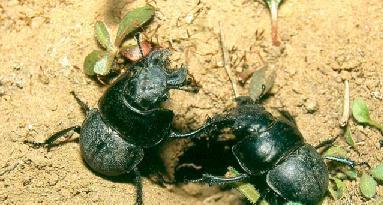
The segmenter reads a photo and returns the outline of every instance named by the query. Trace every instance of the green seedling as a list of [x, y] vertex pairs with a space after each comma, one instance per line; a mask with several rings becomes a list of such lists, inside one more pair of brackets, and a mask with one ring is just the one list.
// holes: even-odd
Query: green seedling
[[278, 46], [280, 45], [280, 41], [278, 39], [278, 8], [280, 4], [281, 4], [283, 0], [264, 0], [267, 4], [271, 14], [272, 28], [272, 43], [274, 46]]
[[[117, 61], [117, 58], [123, 50], [126, 53], [127, 46], [123, 46], [125, 38], [130, 35], [135, 31], [140, 28], [151, 20], [154, 15], [154, 7], [149, 5], [145, 5], [145, 6], [137, 8], [127, 14], [122, 20], [119, 25], [114, 45], [110, 39], [110, 35], [106, 26], [103, 22], [97, 21], [95, 25], [95, 37], [100, 45], [104, 50], [95, 50], [90, 53], [86, 57], [84, 61], [84, 72], [88, 75], [101, 75], [103, 76], [108, 74], [113, 66]], [[145, 54], [147, 49], [143, 48]], [[135, 52], [134, 50], [131, 52]]]
[[356, 148], [355, 142], [352, 135], [350, 128], [350, 126], [348, 123], [345, 129], [344, 136], [347, 143], [349, 145], [354, 148]]
[[360, 179], [360, 190], [362, 194], [365, 198], [369, 198], [369, 199], [375, 196], [376, 195], [376, 191], [377, 183], [374, 179], [373, 177], [372, 177], [368, 174], [364, 173]]
[[356, 99], [355, 99], [352, 105], [352, 112], [355, 119], [360, 123], [369, 125], [375, 127], [381, 131], [382, 133], [383, 131], [383, 124], [380, 124], [374, 120], [370, 118], [369, 110], [367, 105], [362, 99], [358, 98]]
[[[240, 192], [249, 200], [251, 204], [257, 204], [257, 202], [260, 198], [260, 194], [259, 193], [254, 186], [249, 183], [248, 183], [238, 182], [240, 183], [235, 183], [234, 187]], [[239, 175], [239, 172], [234, 169], [235, 168], [229, 167], [226, 175], [229, 177], [234, 177]], [[293, 202], [288, 202], [283, 205], [302, 205], [301, 203]], [[263, 205], [269, 205], [269, 203], [264, 200], [263, 200], [258, 204]]]
[[[336, 168], [332, 173], [330, 178], [329, 185], [328, 189], [331, 196], [334, 200], [338, 200], [342, 198], [347, 191], [347, 188], [345, 183], [344, 180], [355, 180], [357, 177], [357, 173], [355, 169], [344, 165], [345, 164], [338, 164], [337, 162]], [[344, 149], [341, 147], [336, 145], [331, 147], [324, 153], [324, 156], [335, 156], [340, 157], [347, 158], [348, 152]]]
[[364, 197], [369, 199], [374, 197], [376, 195], [377, 183], [378, 185], [377, 181], [382, 182], [383, 180], [383, 164], [380, 164], [375, 167], [369, 170], [369, 174], [365, 173], [362, 176], [360, 180], [360, 185], [359, 183], [361, 193]]
[[340, 199], [342, 198], [344, 194], [347, 190], [345, 183], [340, 179], [336, 177], [330, 177], [331, 183], [329, 183], [329, 185], [328, 189], [331, 196], [336, 200]]
[[[242, 193], [252, 204], [256, 204], [260, 196], [259, 192], [256, 190], [254, 186], [249, 183], [248, 183], [238, 182], [240, 183], [235, 183], [235, 185], [234, 185], [238, 191]], [[239, 174], [240, 173], [233, 168], [229, 166], [227, 176], [232, 177], [238, 176]], [[261, 204], [263, 205], [267, 205], [268, 203], [264, 201], [262, 201]]]
[[273, 85], [275, 80], [276, 76], [275, 70], [267, 66], [264, 66], [254, 72], [251, 78], [249, 88], [249, 94], [252, 99], [256, 101], [262, 98], [265, 94], [269, 92]]
[[375, 179], [382, 182], [383, 180], [383, 164], [380, 164], [374, 168], [370, 170], [370, 173], [374, 179]]
[[339, 146], [335, 145], [331, 147], [324, 153], [324, 156], [332, 156], [343, 157], [347, 157], [347, 153], [348, 154], [346, 150]]

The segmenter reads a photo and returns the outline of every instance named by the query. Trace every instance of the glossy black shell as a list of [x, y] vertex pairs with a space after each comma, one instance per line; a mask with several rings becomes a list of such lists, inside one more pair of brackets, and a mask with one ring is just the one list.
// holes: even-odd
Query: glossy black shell
[[80, 141], [80, 148], [85, 161], [93, 170], [103, 175], [110, 176], [115, 176], [130, 172], [133, 168], [137, 166], [144, 156], [143, 149], [139, 147], [126, 142], [121, 136], [102, 120], [101, 116], [97, 109], [91, 109], [88, 113], [86, 118], [82, 125]]
[[238, 162], [245, 172], [253, 177], [261, 178], [266, 181], [267, 186], [278, 196], [288, 201], [299, 202], [305, 204], [315, 204], [323, 198], [326, 192], [328, 185], [328, 171], [322, 157], [318, 154], [314, 148], [304, 142], [304, 139], [294, 123], [284, 118], [275, 118], [260, 105], [246, 98], [241, 98], [237, 106], [224, 115], [220, 115], [213, 118], [213, 122], [216, 124], [218, 129], [229, 127], [235, 135], [239, 142], [232, 147], [232, 151]]
[[185, 68], [181, 68], [173, 72], [168, 72], [167, 68], [169, 51], [164, 50], [154, 51], [148, 56], [130, 68], [131, 72], [124, 74], [111, 85], [104, 94], [99, 101], [99, 109], [93, 109], [88, 112], [80, 132], [80, 144], [82, 153], [87, 164], [95, 171], [103, 175], [112, 176], [118, 175], [129, 172], [140, 163], [143, 157], [143, 148], [152, 147], [159, 143], [171, 133], [171, 126], [174, 115], [171, 110], [160, 108], [161, 103], [168, 99], [169, 89], [173, 89], [184, 85], [187, 77], [187, 72]]
[[161, 103], [168, 99], [170, 86], [179, 86], [186, 81], [187, 73], [186, 69], [182, 68], [173, 72], [167, 72], [168, 63], [167, 59], [169, 52], [162, 50], [160, 51], [154, 51], [148, 56], [130, 68], [134, 72], [132, 76], [125, 74], [118, 79], [104, 94], [99, 103], [100, 111], [103, 119], [128, 142], [141, 147], [150, 147], [155, 145], [162, 141], [169, 133], [174, 114], [171, 110], [160, 108]]
[[289, 201], [300, 202], [304, 204], [317, 204], [324, 196], [328, 187], [328, 173], [327, 168], [322, 158], [311, 145], [305, 144], [287, 155], [285, 159], [278, 163], [275, 168], [269, 171], [266, 177], [266, 181], [272, 190]]

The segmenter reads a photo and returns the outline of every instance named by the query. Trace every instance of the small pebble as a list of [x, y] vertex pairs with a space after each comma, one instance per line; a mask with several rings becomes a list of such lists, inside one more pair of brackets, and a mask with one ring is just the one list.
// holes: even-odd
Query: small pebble
[[5, 89], [2, 87], [0, 87], [0, 97], [4, 96], [6, 93]]
[[22, 89], [24, 87], [25, 83], [23, 79], [18, 79], [20, 80], [15, 81], [15, 85], [19, 88]]
[[310, 99], [308, 99], [304, 104], [304, 106], [306, 109], [308, 113], [313, 113], [317, 111], [319, 107], [317, 101]]

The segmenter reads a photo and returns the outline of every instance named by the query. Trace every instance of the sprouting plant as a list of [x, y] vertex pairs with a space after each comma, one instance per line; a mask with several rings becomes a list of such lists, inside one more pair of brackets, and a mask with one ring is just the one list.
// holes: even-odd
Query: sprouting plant
[[280, 4], [281, 4], [283, 0], [264, 0], [267, 4], [269, 8], [271, 14], [272, 28], [272, 42], [274, 46], [278, 46], [280, 45], [280, 41], [278, 39], [278, 8]]
[[[353, 168], [351, 168], [347, 166], [337, 166], [336, 169], [331, 170], [331, 173], [329, 179], [329, 183], [328, 190], [331, 196], [334, 200], [338, 200], [342, 198], [347, 191], [347, 187], [345, 181], [346, 180], [355, 180], [357, 177], [357, 171]], [[346, 150], [339, 146], [333, 145], [335, 146], [330, 147], [324, 154], [324, 156], [335, 156], [345, 158], [347, 158], [348, 153]]]
[[377, 183], [374, 179], [373, 177], [372, 177], [368, 174], [364, 173], [361, 177], [359, 187], [361, 192], [363, 196], [367, 198], [371, 198], [375, 196], [376, 192], [376, 189]]
[[[94, 50], [85, 57], [84, 64], [84, 72], [88, 75], [108, 75], [113, 65], [117, 62], [116, 58], [120, 55], [124, 56], [128, 58], [131, 56], [135, 56], [134, 54], [138, 48], [132, 48], [125, 46], [125, 38], [151, 20], [154, 14], [154, 7], [149, 5], [145, 5], [145, 6], [137, 8], [128, 13], [122, 20], [119, 24], [117, 34], [113, 45], [110, 36], [105, 24], [101, 21], [97, 21], [95, 25], [95, 36], [100, 45], [104, 50]], [[144, 55], [148, 49], [144, 49], [149, 45], [143, 44], [142, 48]]]
[[380, 164], [375, 167], [369, 170], [369, 173], [363, 173], [362, 177], [360, 178], [360, 182], [359, 187], [362, 194], [365, 198], [373, 198], [376, 194], [377, 185], [378, 185], [377, 181], [382, 182], [383, 180], [383, 164]]
[[[252, 184], [248, 183], [238, 182], [240, 183], [235, 183], [234, 187], [240, 192], [249, 200], [251, 204], [258, 204], [258, 202], [261, 196], [254, 186]], [[239, 175], [239, 172], [234, 169], [235, 168], [229, 167], [226, 175], [229, 177], [234, 177]], [[293, 202], [288, 202], [283, 205], [302, 205], [301, 203]], [[269, 203], [267, 201], [263, 200], [259, 203], [261, 205], [269, 205]]]
[[[249, 183], [243, 183], [239, 182], [241, 183], [237, 183], [234, 185], [236, 189], [244, 195], [252, 204], [256, 204], [260, 197], [260, 195], [258, 191], [256, 190], [254, 186]], [[229, 166], [227, 176], [232, 177], [238, 176], [239, 174], [240, 173], [233, 168]], [[264, 201], [263, 201], [262, 203], [268, 203]]]
[[380, 129], [381, 132], [383, 132], [383, 124], [381, 124], [370, 118], [369, 110], [367, 105], [362, 99], [358, 98], [356, 99], [355, 99], [352, 105], [352, 112], [355, 119], [360, 123], [369, 125], [377, 128]]

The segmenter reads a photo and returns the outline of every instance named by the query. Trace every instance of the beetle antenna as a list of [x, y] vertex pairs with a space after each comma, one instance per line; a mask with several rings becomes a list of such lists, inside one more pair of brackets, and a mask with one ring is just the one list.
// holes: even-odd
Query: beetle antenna
[[74, 91], [69, 92], [72, 94], [77, 102], [85, 113], [85, 114], [90, 111], [90, 108], [87, 103], [86, 103], [80, 99]]
[[144, 56], [143, 50], [140, 43], [140, 34], [138, 31], [134, 36], [136, 40], [140, 51], [141, 57], [145, 57]]

